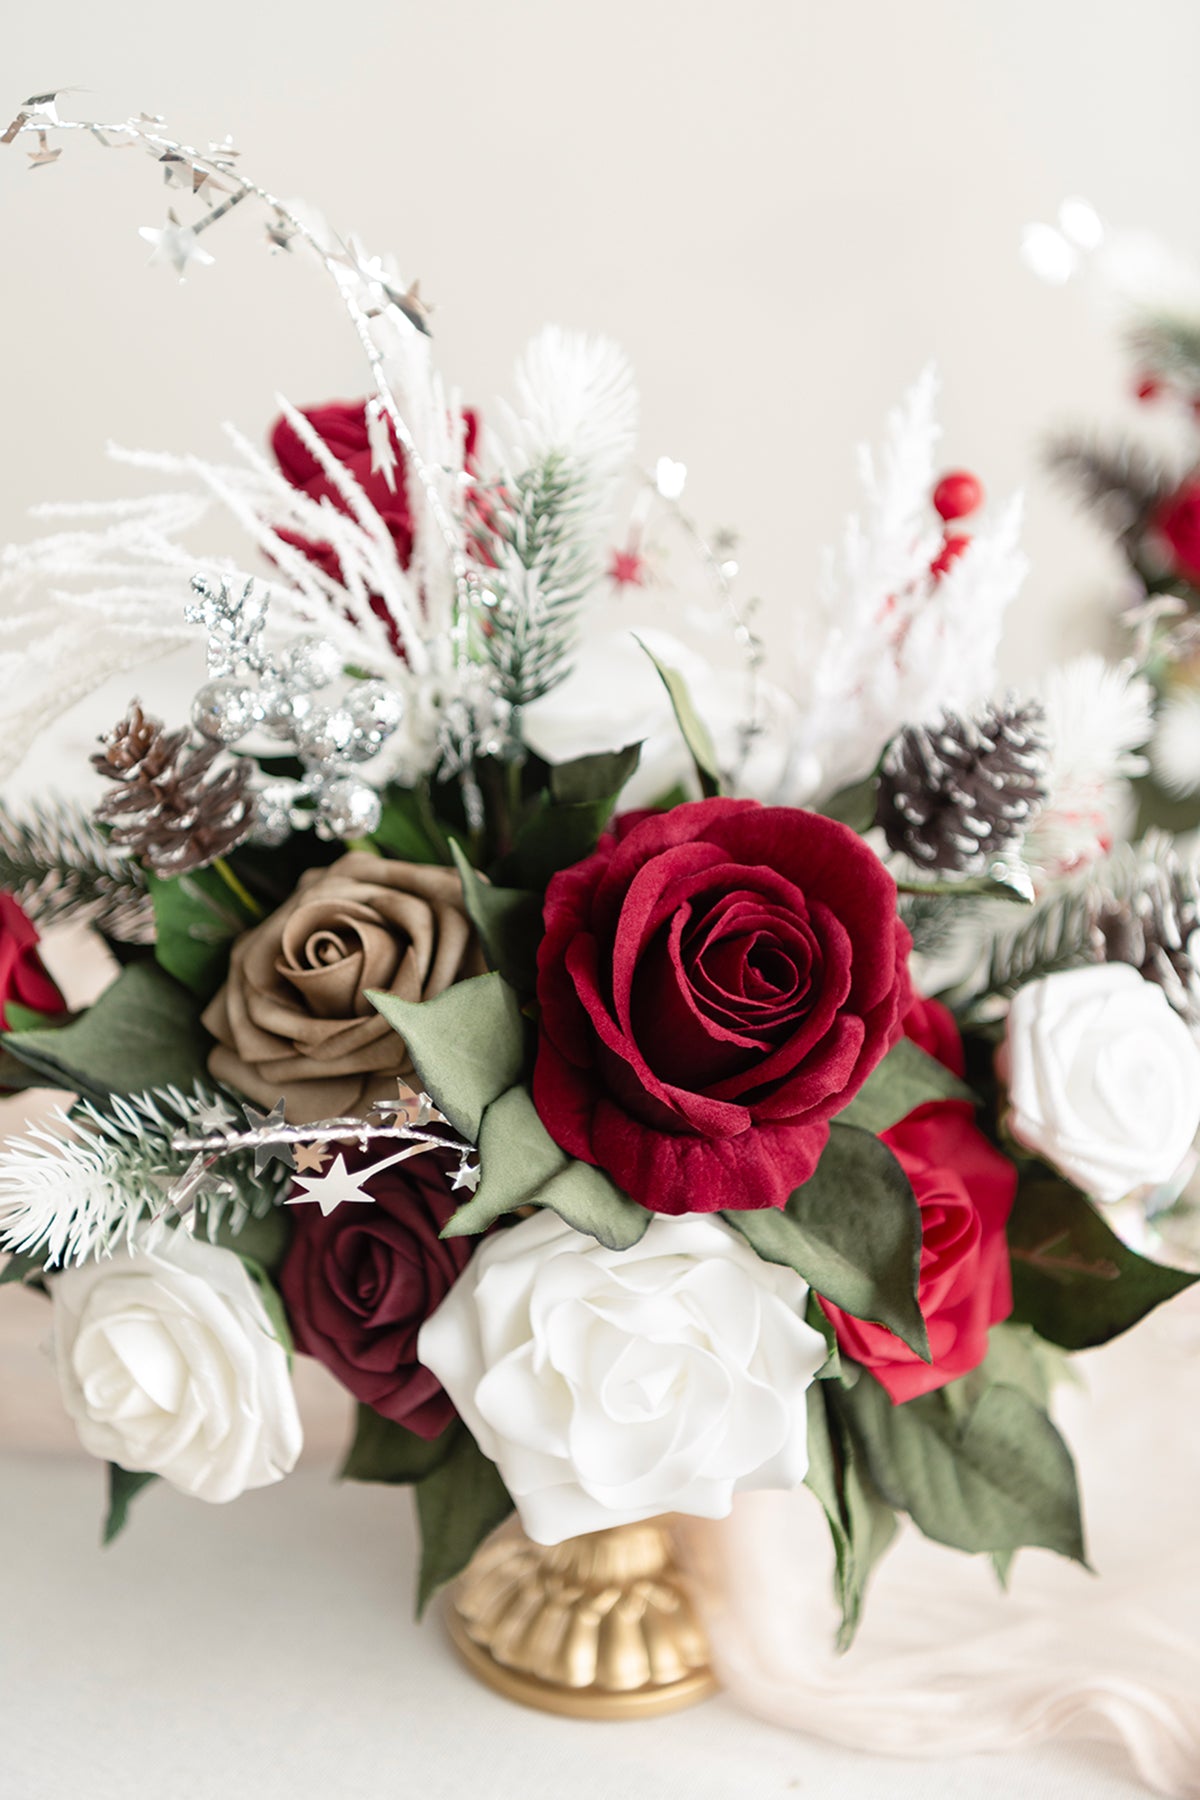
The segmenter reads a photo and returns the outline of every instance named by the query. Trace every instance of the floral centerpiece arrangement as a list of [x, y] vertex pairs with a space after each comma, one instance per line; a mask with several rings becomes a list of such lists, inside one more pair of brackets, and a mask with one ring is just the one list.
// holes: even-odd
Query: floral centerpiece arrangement
[[[86, 1448], [109, 1465], [109, 1538], [154, 1478], [214, 1503], [287, 1476], [302, 1449], [290, 1360], [316, 1357], [358, 1401], [347, 1478], [413, 1485], [422, 1535], [420, 1604], [454, 1578], [511, 1510], [539, 1546], [675, 1513], [722, 1517], [742, 1489], [807, 1485], [826, 1514], [847, 1642], [897, 1520], [1006, 1570], [1022, 1546], [1086, 1556], [1074, 1464], [1048, 1408], [1064, 1354], [1107, 1341], [1195, 1279], [1138, 1252], [1136, 1222], [1186, 1178], [1200, 1112], [1196, 977], [1167, 886], [1143, 883], [1144, 860], [1115, 849], [1150, 725], [1151, 690], [1133, 668], [1085, 656], [1019, 696], [996, 687], [1002, 616], [1024, 573], [1014, 507], [991, 513], [965, 470], [937, 477], [931, 377], [893, 415], [882, 457], [863, 461], [865, 501], [790, 645], [767, 652], [738, 589], [730, 539], [702, 540], [681, 506], [682, 465], [637, 474], [633, 377], [613, 345], [551, 329], [533, 340], [507, 409], [467, 413], [435, 373], [419, 289], [243, 176], [231, 145], [187, 148], [146, 115], [114, 126], [60, 120], [53, 96], [36, 96], [5, 134], [44, 167], [71, 133], [150, 154], [195, 212], [142, 233], [181, 274], [210, 259], [208, 231], [234, 207], [329, 273], [364, 346], [374, 385], [366, 401], [282, 412], [267, 455], [233, 431], [234, 462], [131, 454], [161, 487], [110, 508], [55, 509], [55, 530], [6, 556], [0, 624], [8, 745], [53, 725], [65, 701], [188, 641], [208, 657], [188, 720], [168, 726], [133, 701], [92, 757], [103, 784], [95, 807], [51, 801], [0, 818], [2, 1081], [66, 1091], [57, 1117], [0, 1152], [0, 1280], [46, 1291], [62, 1395]], [[84, 919], [113, 951], [113, 978], [92, 1006], [71, 1015], [39, 963], [35, 927]], [[252, 546], [245, 568], [208, 557], [188, 541], [215, 505], [232, 512]]]

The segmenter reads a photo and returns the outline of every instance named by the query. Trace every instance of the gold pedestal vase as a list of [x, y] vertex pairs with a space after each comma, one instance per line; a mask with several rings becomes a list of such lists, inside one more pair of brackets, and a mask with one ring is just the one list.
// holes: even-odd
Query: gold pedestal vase
[[549, 1548], [535, 1544], [518, 1527], [507, 1526], [481, 1548], [448, 1598], [447, 1621], [454, 1645], [473, 1672], [503, 1695], [542, 1710], [590, 1719], [621, 1719], [659, 1715], [700, 1701], [715, 1690], [706, 1637], [694, 1610], [668, 1522], [659, 1519], [588, 1534]]

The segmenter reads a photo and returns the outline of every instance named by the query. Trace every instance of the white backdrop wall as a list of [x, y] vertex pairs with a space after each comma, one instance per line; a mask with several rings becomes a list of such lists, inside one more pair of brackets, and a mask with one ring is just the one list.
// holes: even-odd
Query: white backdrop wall
[[[1018, 606], [1007, 655], [1013, 673], [1097, 634], [1097, 598], [1114, 575], [1091, 531], [1037, 479], [1036, 444], [1050, 419], [1120, 412], [1124, 381], [1118, 352], [1078, 291], [1042, 288], [1018, 262], [1020, 227], [1082, 192], [1109, 218], [1193, 241], [1200, 10], [1189, 0], [738, 0], [549, 0], [339, 1], [166, 7], [143, 0], [58, 0], [5, 10], [2, 107], [63, 81], [91, 89], [72, 104], [115, 117], [146, 107], [195, 140], [233, 132], [247, 167], [278, 192], [305, 196], [376, 249], [391, 248], [435, 301], [439, 360], [468, 398], [487, 405], [528, 333], [547, 318], [613, 333], [641, 372], [645, 456], [667, 452], [690, 465], [692, 506], [703, 525], [734, 524], [744, 533], [743, 569], [780, 629], [805, 605], [818, 555], [854, 496], [853, 450], [931, 354], [945, 379], [946, 460], [978, 468], [994, 493], [1025, 486], [1034, 574]], [[113, 495], [131, 478], [104, 464], [104, 442], [217, 451], [223, 418], [261, 435], [280, 390], [300, 404], [363, 391], [363, 370], [331, 291], [311, 266], [260, 250], [258, 231], [234, 219], [214, 234], [218, 262], [179, 285], [165, 268], [148, 269], [137, 225], [160, 222], [168, 198], [143, 160], [74, 140], [54, 167], [29, 170], [22, 145], [0, 153], [4, 259], [0, 540], [26, 535], [25, 508], [39, 498]], [[55, 775], [56, 763], [40, 754], [27, 784]]]

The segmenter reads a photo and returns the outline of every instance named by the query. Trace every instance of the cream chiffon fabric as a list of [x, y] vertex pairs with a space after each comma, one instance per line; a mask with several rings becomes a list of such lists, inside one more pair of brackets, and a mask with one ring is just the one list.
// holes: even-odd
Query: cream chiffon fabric
[[1002, 1594], [985, 1560], [962, 1557], [905, 1531], [877, 1572], [858, 1639], [842, 1658], [832, 1650], [835, 1618], [830, 1598], [830, 1551], [824, 1519], [808, 1492], [743, 1495], [725, 1523], [692, 1527], [690, 1538], [709, 1604], [716, 1661], [726, 1686], [749, 1710], [780, 1724], [869, 1752], [927, 1757], [1009, 1749], [1053, 1736], [1123, 1739], [1142, 1779], [1157, 1791], [1182, 1798], [1200, 1796], [1200, 1299], [1194, 1289], [1124, 1338], [1077, 1361], [1085, 1387], [1060, 1392], [1056, 1412], [1079, 1461], [1094, 1576], [1042, 1551], [1026, 1552], [1017, 1558], [1009, 1595]]

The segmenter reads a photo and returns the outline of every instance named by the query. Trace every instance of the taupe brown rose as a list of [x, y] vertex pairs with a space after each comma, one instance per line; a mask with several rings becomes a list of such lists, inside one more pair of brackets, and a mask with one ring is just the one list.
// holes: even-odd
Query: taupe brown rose
[[289, 1122], [305, 1123], [336, 1115], [364, 1115], [373, 1102], [395, 1092], [396, 1079], [412, 1074], [405, 1042], [368, 1003], [367, 990], [382, 990], [414, 1002], [435, 997], [459, 979], [483, 972], [485, 963], [462, 903], [461, 882], [456, 872], [353, 852], [324, 869], [309, 870], [289, 902], [234, 943], [228, 980], [204, 1013], [204, 1024], [217, 1041], [208, 1059], [211, 1075], [268, 1107], [283, 1096]]

